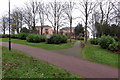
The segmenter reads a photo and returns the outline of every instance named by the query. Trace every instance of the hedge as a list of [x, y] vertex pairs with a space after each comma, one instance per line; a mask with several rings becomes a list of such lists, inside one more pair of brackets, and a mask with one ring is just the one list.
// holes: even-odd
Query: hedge
[[19, 33], [18, 36], [19, 39], [26, 40], [26, 37], [29, 35], [26, 33]]
[[56, 35], [52, 35], [50, 39], [47, 40], [47, 43], [50, 44], [56, 44], [67, 43], [67, 37], [65, 35], [61, 35], [57, 34]]
[[29, 42], [37, 43], [44, 42], [45, 42], [46, 37], [43, 35], [42, 35], [31, 34], [27, 36], [26, 40]]

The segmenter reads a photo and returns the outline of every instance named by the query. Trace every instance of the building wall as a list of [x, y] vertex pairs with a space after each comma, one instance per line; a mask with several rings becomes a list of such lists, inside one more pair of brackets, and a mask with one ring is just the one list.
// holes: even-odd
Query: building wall
[[[68, 28], [67, 30], [61, 29], [60, 32], [64, 33], [62, 34], [70, 33], [70, 30]], [[72, 33], [74, 33], [74, 29], [72, 29]]]
[[[47, 35], [46, 34], [52, 35], [53, 33], [53, 31], [52, 27], [43, 27], [42, 31], [42, 35], [43, 34]], [[39, 35], [40, 33], [41, 35], [41, 28], [38, 29], [38, 30]]]

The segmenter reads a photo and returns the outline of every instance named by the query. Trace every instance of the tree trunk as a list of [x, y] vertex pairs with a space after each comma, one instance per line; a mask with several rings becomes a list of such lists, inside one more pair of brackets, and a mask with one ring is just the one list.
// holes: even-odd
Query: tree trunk
[[71, 42], [72, 30], [72, 18], [71, 16], [70, 23], [70, 42]]
[[17, 33], [18, 35], [19, 33], [19, 28], [16, 29]]
[[3, 34], [5, 34], [5, 28], [3, 31]]
[[43, 27], [41, 25], [41, 35], [43, 35]]
[[57, 35], [58, 33], [58, 24], [57, 26]]
[[85, 13], [86, 17], [85, 15], [86, 19], [85, 24], [85, 43], [87, 43], [87, 28], [88, 16], [88, 11], [87, 13], [88, 9], [88, 6], [87, 8], [88, 4], [86, 1], [85, 8], [86, 6]]

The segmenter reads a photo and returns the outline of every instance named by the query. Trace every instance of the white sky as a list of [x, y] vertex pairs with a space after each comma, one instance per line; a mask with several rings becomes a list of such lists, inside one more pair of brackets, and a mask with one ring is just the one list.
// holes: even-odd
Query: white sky
[[[0, 2], [0, 17], [3, 15], [8, 13], [9, 9], [8, 3], [9, 5], [9, 0], [3, 0], [1, 1]], [[13, 8], [14, 9], [16, 7], [21, 7], [25, 5], [25, 3], [30, 1], [32, 0], [10, 0], [11, 4], [11, 12]], [[44, 1], [45, 3], [48, 2], [55, 1], [53, 0], [36, 0], [39, 1]], [[70, 1], [68, 0], [55, 0], [58, 1]], [[79, 0], [72, 0], [77, 2]], [[72, 25], [75, 26], [76, 26], [76, 22], [75, 24]], [[75, 15], [76, 17], [76, 14]]]
[[[0, 3], [0, 17], [3, 15], [8, 13], [9, 9], [8, 4], [9, 0], [1, 0]], [[10, 0], [11, 2], [11, 12], [13, 8], [14, 9], [16, 7], [20, 7], [24, 6], [25, 3], [30, 1], [32, 0]], [[73, 26], [74, 28], [77, 24], [78, 23], [82, 21], [78, 20], [80, 21], [76, 20], [74, 21], [73, 22]], [[75, 11], [73, 15], [74, 16], [80, 15], [82, 13]], [[41, 1], [48, 2], [55, 1], [53, 0], [38, 0], [36, 1]], [[55, 0], [58, 1], [70, 1], [68, 0]], [[73, 1], [77, 2], [80, 0], [74, 0]], [[95, 0], [89, 0], [92, 1], [97, 1]], [[111, 1], [115, 1], [117, 0], [113, 0]], [[82, 15], [81, 17], [83, 17]], [[49, 24], [48, 23], [48, 25], [49, 25]]]
[[[0, 16], [1, 18], [4, 14], [8, 14], [9, 8], [9, 0], [1, 0], [0, 3]], [[11, 11], [17, 7], [21, 7], [20, 8], [24, 6], [25, 4], [26, 3], [32, 0], [10, 0], [11, 4], [10, 3]], [[38, 0], [36, 1], [44, 1], [46, 3], [47, 2], [51, 2], [55, 0]], [[78, 22], [76, 21], [75, 25], [73, 21], [73, 26], [76, 26]], [[56, 0], [57, 1], [70, 1], [68, 0]], [[79, 0], [72, 0], [77, 2]], [[50, 25], [51, 26], [49, 23], [45, 25]], [[76, 14], [75, 13], [75, 15], [76, 15]], [[39, 24], [38, 23], [38, 25], [39, 25]], [[1, 32], [1, 31], [0, 30], [0, 32]]]
[[[31, 1], [29, 0], [10, 0], [11, 4], [11, 10], [15, 8], [16, 7], [22, 7], [25, 3]], [[8, 4], [9, 0], [1, 0], [0, 3], [0, 16], [5, 13], [7, 13], [8, 9]], [[36, 0], [39, 1], [49, 2], [48, 1], [50, 2], [55, 0]], [[69, 1], [67, 0], [56, 0], [57, 1]], [[76, 1], [78, 0], [73, 0]]]

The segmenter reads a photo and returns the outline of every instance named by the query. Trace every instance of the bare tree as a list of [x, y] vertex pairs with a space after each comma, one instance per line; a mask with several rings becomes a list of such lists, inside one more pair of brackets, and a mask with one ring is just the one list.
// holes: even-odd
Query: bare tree
[[110, 22], [111, 11], [113, 10], [113, 7], [110, 1], [102, 1], [104, 0], [100, 1], [100, 3], [98, 0], [98, 2], [100, 10], [101, 18], [100, 16], [101, 21], [100, 19], [100, 25], [102, 36], [104, 33], [104, 28], [103, 30], [104, 26], [103, 28], [103, 23], [109, 24]]
[[116, 25], [120, 25], [120, 8], [119, 4], [120, 6], [120, 1], [113, 1], [115, 2], [110, 1], [110, 3], [111, 3], [113, 7], [113, 11], [112, 14], [113, 16], [111, 18], [112, 21], [115, 21]]
[[39, 3], [38, 12], [39, 16], [39, 20], [41, 25], [41, 36], [43, 32], [42, 33], [43, 29], [43, 28], [45, 20], [45, 11], [44, 7], [45, 9], [44, 3], [40, 2]]
[[[79, 9], [84, 16], [85, 20], [84, 19], [85, 23], [85, 44], [87, 41], [87, 34], [88, 22], [89, 16], [92, 12], [92, 10], [96, 7], [97, 3], [87, 0], [85, 0], [79, 3], [80, 6], [80, 9]], [[81, 10], [81, 6], [82, 7], [84, 11]]]
[[5, 33], [8, 28], [8, 24], [7, 20], [8, 20], [6, 16], [7, 15], [3, 15], [1, 19], [0, 20], [1, 26], [0, 24], [0, 29], [3, 33], [4, 35]]
[[[56, 0], [52, 3], [51, 1], [50, 3], [46, 5], [46, 7], [45, 11], [46, 9], [45, 14], [48, 20], [54, 28], [54, 32], [57, 33], [58, 34], [58, 30], [60, 26], [61, 26], [63, 22], [62, 23], [63, 17], [63, 8], [64, 10], [63, 5], [61, 2], [56, 2]], [[57, 31], [57, 32], [56, 32], [56, 31]]]
[[15, 24], [16, 22], [15, 28], [17, 33], [20, 33], [20, 31], [22, 27], [23, 23], [22, 24], [23, 19], [23, 15], [21, 9], [19, 8], [15, 8], [12, 13], [12, 18], [14, 21]]
[[36, 30], [36, 15], [38, 11], [39, 3], [36, 1], [32, 1], [31, 4], [31, 8], [33, 11], [32, 10], [33, 14], [33, 25], [32, 29], [33, 31]]
[[64, 23], [65, 25], [64, 18], [64, 12], [63, 14], [64, 9], [63, 4], [60, 2], [58, 2], [57, 6], [56, 17], [57, 21], [56, 19], [57, 23], [56, 22], [57, 27], [57, 33], [58, 35], [58, 30], [60, 26], [61, 28]]
[[27, 24], [30, 30], [34, 33], [36, 29], [36, 27], [35, 27], [37, 20], [36, 22], [37, 18], [36, 20], [36, 16], [38, 9], [38, 2], [37, 1], [35, 2], [36, 1], [32, 1], [28, 3], [26, 3], [23, 13], [24, 11], [23, 15], [23, 19], [25, 24]]
[[27, 23], [27, 25], [30, 31], [31, 30], [32, 30], [33, 19], [32, 15], [32, 11], [30, 7], [26, 4], [25, 8], [23, 10], [23, 21], [26, 25]]
[[75, 3], [71, 1], [67, 2], [65, 2], [64, 7], [65, 8], [64, 12], [67, 16], [68, 22], [69, 20], [70, 29], [70, 33], [69, 38], [70, 36], [70, 43], [71, 41], [72, 29], [73, 17], [73, 15], [72, 14], [74, 9]]
[[106, 23], [109, 24], [110, 16], [111, 11], [113, 10], [113, 6], [109, 0], [106, 5], [107, 5], [107, 11], [105, 12], [106, 14]]

